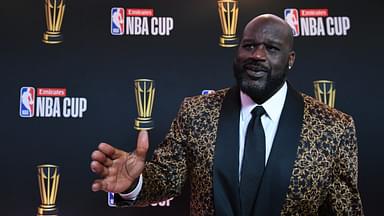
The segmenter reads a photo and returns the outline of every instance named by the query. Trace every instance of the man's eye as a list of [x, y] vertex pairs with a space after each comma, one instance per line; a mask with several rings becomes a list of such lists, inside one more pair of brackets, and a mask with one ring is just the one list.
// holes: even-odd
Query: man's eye
[[242, 47], [247, 50], [251, 50], [255, 48], [256, 47], [252, 44], [244, 44]]
[[279, 51], [280, 49], [274, 46], [267, 45], [266, 48], [271, 51]]

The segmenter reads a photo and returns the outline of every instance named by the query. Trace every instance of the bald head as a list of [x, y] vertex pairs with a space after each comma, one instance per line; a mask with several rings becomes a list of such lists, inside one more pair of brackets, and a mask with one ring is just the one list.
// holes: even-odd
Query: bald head
[[279, 17], [275, 15], [271, 14], [263, 14], [254, 18], [247, 24], [245, 28], [244, 27], [243, 37], [255, 32], [260, 29], [265, 32], [269, 31], [270, 32], [279, 35], [282, 40], [284, 40], [284, 41], [291, 51], [293, 50], [293, 35], [292, 30], [288, 23], [286, 21]]

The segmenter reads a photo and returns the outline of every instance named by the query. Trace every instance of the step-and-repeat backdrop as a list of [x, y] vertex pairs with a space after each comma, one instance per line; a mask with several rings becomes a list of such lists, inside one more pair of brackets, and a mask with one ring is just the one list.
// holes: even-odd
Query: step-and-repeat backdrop
[[[155, 128], [150, 135], [152, 151], [165, 135], [183, 97], [201, 94], [203, 90], [217, 90], [234, 84], [232, 64], [236, 48], [236, 39], [247, 22], [255, 16], [264, 13], [273, 13], [286, 19], [295, 33], [296, 62], [289, 75], [290, 80], [296, 88], [310, 95], [314, 95], [313, 80], [331, 80], [336, 88], [335, 107], [354, 116], [356, 122], [359, 142], [359, 184], [366, 215], [379, 215], [382, 209], [384, 176], [382, 155], [384, 148], [382, 144], [383, 116], [382, 84], [384, 76], [381, 70], [383, 46], [382, 10], [379, 5], [369, 1], [287, 1], [245, 0], [234, 1], [200, 0], [189, 1], [171, 0], [166, 1], [144, 0], [73, 1], [49, 0], [7, 0], [0, 3], [0, 25], [1, 117], [0, 131], [1, 135], [1, 193], [0, 197], [1, 215], [36, 215], [41, 204], [55, 204], [60, 215], [189, 215], [188, 185], [181, 196], [142, 208], [113, 208], [108, 205], [108, 194], [104, 192], [91, 193], [91, 183], [95, 177], [89, 170], [90, 155], [100, 142], [107, 142], [128, 151], [133, 149], [136, 141], [136, 132], [132, 127], [137, 116], [134, 87], [134, 79], [147, 78], [156, 80], [156, 94], [152, 115], [155, 122]], [[51, 182], [49, 188], [39, 189], [39, 184], [47, 179], [47, 169], [38, 171], [37, 165], [52, 164], [59, 166], [60, 177], [50, 168]], [[50, 188], [58, 189], [48, 194]], [[228, 17], [232, 18], [233, 23], [228, 23]]]

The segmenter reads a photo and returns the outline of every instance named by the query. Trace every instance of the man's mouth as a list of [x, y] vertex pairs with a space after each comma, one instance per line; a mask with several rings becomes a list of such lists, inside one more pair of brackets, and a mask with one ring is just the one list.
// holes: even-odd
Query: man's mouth
[[255, 65], [245, 65], [244, 67], [247, 74], [251, 79], [258, 79], [265, 76], [269, 73], [269, 70], [267, 68]]
[[267, 73], [268, 72], [263, 71], [259, 71], [247, 70], [247, 73], [250, 78], [253, 78], [258, 79], [265, 76]]

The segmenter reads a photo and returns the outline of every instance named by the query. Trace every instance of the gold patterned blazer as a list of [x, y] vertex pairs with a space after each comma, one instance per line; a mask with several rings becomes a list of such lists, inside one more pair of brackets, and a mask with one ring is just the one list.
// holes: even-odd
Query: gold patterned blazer
[[[357, 184], [358, 166], [357, 143], [354, 123], [352, 117], [329, 107], [306, 95], [296, 92], [289, 84], [286, 101], [282, 112], [270, 155], [265, 169], [256, 204], [260, 215], [363, 215], [362, 206]], [[190, 214], [195, 216], [224, 215], [221, 210], [232, 204], [223, 198], [220, 208], [215, 207], [221, 196], [215, 196], [216, 177], [221, 172], [215, 167], [215, 153], [222, 151], [228, 151], [228, 160], [221, 161], [229, 170], [233, 170], [235, 180], [238, 173], [238, 157], [238, 148], [240, 101], [238, 88], [234, 87], [217, 91], [213, 94], [190, 97], [184, 100], [167, 136], [155, 151], [153, 159], [147, 162], [143, 174], [143, 186], [139, 196], [133, 204], [117, 198], [118, 206], [143, 206], [179, 195], [187, 178], [191, 189], [190, 206]], [[233, 142], [233, 149], [224, 149], [219, 146], [224, 142]], [[235, 211], [232, 215], [237, 215]]]

